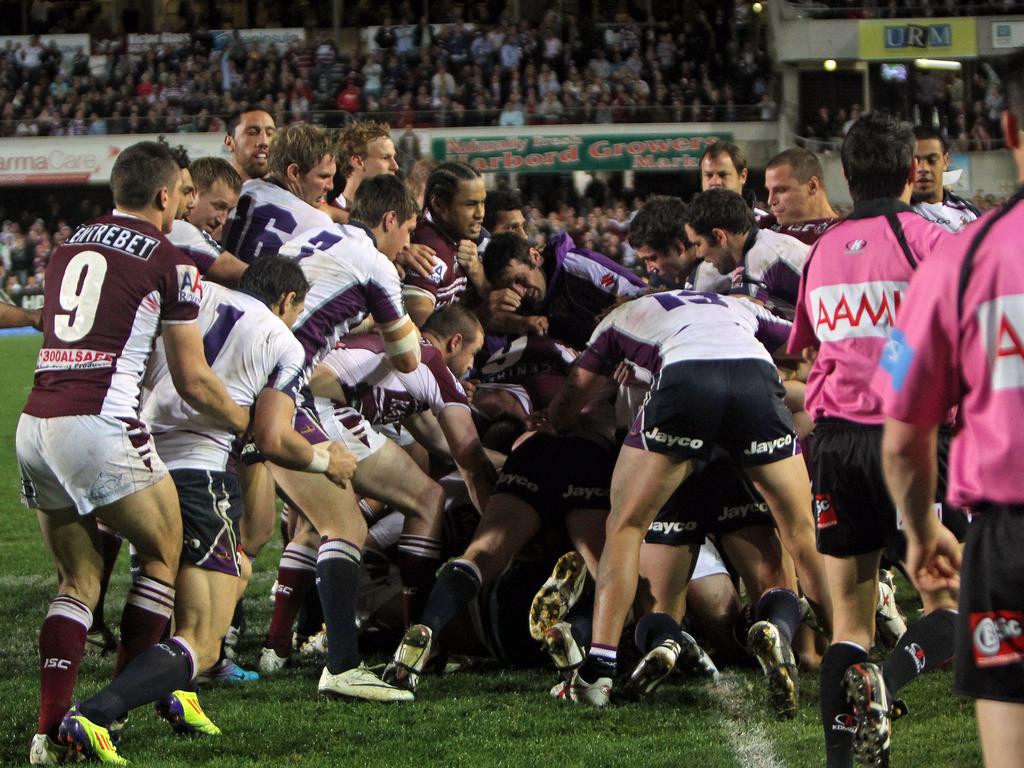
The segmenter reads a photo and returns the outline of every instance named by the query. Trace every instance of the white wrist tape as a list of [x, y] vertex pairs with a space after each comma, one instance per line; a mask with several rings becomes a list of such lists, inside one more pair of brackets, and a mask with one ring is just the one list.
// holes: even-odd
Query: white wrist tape
[[323, 446], [313, 446], [313, 457], [310, 462], [302, 471], [322, 474], [326, 472], [330, 463], [330, 455], [328, 449]]

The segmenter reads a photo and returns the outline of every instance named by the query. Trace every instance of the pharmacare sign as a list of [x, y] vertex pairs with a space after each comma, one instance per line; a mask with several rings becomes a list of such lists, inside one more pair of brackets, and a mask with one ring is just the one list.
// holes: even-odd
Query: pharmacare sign
[[486, 137], [433, 138], [432, 156], [439, 161], [458, 161], [467, 163], [481, 172], [558, 172], [581, 171], [663, 171], [696, 170], [705, 148], [716, 141], [732, 141], [732, 133], [697, 133], [593, 135], [584, 136], [569, 133], [561, 135], [526, 135], [503, 137]]
[[858, 22], [859, 46], [860, 59], [903, 59], [929, 57], [971, 57], [977, 55], [976, 18], [941, 18], [894, 20], [862, 20]]
[[[108, 183], [114, 162], [124, 148], [141, 140], [155, 140], [158, 136], [144, 135], [109, 135], [109, 136], [22, 138], [0, 140], [0, 186], [97, 184]], [[171, 134], [166, 136], [172, 145], [183, 144], [192, 159], [206, 155], [227, 157], [222, 134], [191, 133], [187, 134]]]

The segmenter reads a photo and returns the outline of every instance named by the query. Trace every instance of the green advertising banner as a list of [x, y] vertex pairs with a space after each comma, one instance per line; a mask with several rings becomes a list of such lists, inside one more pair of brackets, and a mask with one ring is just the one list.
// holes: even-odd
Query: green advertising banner
[[622, 133], [618, 135], [527, 135], [496, 138], [486, 137], [434, 138], [432, 143], [433, 158], [440, 161], [459, 161], [469, 164], [481, 172], [558, 172], [581, 171], [664, 171], [697, 170], [700, 158], [705, 148], [716, 141], [732, 141], [732, 133], [697, 133], [645, 134]]

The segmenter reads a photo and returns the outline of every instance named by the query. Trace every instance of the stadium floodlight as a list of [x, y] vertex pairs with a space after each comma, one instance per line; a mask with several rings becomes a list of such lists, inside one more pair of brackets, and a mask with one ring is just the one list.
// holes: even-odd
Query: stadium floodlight
[[962, 63], [958, 61], [923, 58], [919, 58], [914, 61], [916, 67], [920, 69], [944, 70], [953, 71], [958, 71], [962, 69]]
[[826, 71], [831, 72], [835, 71], [837, 68], [837, 64], [836, 60], [832, 59], [826, 59], [823, 63], [823, 67]]

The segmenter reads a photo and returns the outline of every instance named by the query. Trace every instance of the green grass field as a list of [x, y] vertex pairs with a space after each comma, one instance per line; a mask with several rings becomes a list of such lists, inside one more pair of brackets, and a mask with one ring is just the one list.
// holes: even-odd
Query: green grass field
[[[555, 677], [551, 673], [501, 671], [485, 664], [441, 678], [427, 677], [415, 704], [383, 706], [325, 700], [315, 696], [320, 668], [311, 664], [288, 669], [280, 676], [241, 688], [203, 691], [205, 711], [225, 730], [222, 738], [189, 740], [173, 737], [168, 727], [147, 708], [135, 712], [121, 745], [122, 753], [136, 765], [165, 766], [494, 766], [699, 766], [705, 768], [764, 766], [816, 767], [823, 764], [816, 679], [801, 680], [801, 710], [796, 720], [780, 724], [771, 717], [759, 674], [727, 671], [720, 686], [679, 683], [664, 686], [650, 702], [593, 710], [560, 705], [546, 694]], [[17, 418], [30, 386], [38, 336], [0, 338], [0, 543], [0, 765], [27, 764], [28, 745], [35, 728], [38, 699], [36, 634], [57, 586], [54, 572], [41, 541], [35, 519], [19, 502], [14, 440]], [[973, 767], [981, 762], [970, 702], [951, 695], [951, 673], [945, 670], [915, 682], [904, 693], [912, 714], [895, 725], [892, 766]], [[254, 666], [260, 637], [269, 622], [270, 605], [267, 599], [281, 545], [275, 541], [259, 558], [248, 608], [251, 631], [241, 644], [242, 662]], [[109, 679], [113, 660], [89, 654], [82, 663], [78, 695], [90, 695]], [[115, 626], [129, 581], [126, 556], [121, 556], [108, 599], [108, 623]]]

